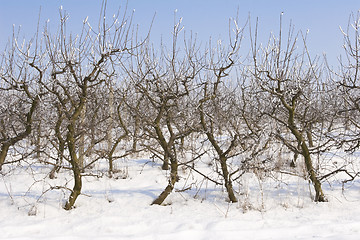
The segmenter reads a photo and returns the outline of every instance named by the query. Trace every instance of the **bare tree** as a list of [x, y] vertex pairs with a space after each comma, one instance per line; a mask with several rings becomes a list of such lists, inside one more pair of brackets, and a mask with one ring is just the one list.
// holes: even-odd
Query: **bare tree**
[[180, 140], [190, 134], [193, 130], [193, 123], [186, 118], [191, 115], [191, 103], [188, 101], [190, 93], [194, 87], [194, 79], [199, 71], [199, 67], [196, 61], [197, 50], [193, 42], [187, 42], [185, 45], [185, 51], [181, 54], [178, 46], [179, 36], [183, 28], [180, 21], [174, 24], [173, 33], [173, 43], [169, 52], [163, 45], [159, 56], [150, 45], [145, 45], [140, 49], [133, 60], [131, 67], [125, 66], [128, 70], [128, 74], [131, 80], [131, 85], [135, 90], [134, 96], [138, 96], [137, 100], [128, 103], [131, 112], [136, 115], [135, 119], [141, 119], [140, 124], [143, 138], [149, 140], [143, 143], [150, 152], [162, 160], [162, 169], [167, 170], [170, 168], [170, 176], [168, 185], [158, 198], [153, 201], [153, 204], [161, 204], [172, 191], [179, 178], [178, 170], [179, 162], [178, 155]]
[[[31, 133], [34, 127], [34, 119], [35, 113], [40, 103], [40, 98], [44, 95], [37, 83], [43, 78], [46, 67], [42, 62], [41, 56], [39, 56], [37, 46], [33, 46], [32, 42], [20, 44], [19, 46], [15, 32], [11, 44], [2, 57], [0, 69], [0, 90], [1, 94], [0, 121], [0, 142], [1, 146], [0, 155], [0, 170], [5, 162], [9, 149], [19, 142], [27, 138]], [[29, 53], [34, 52], [33, 56]]]
[[45, 53], [49, 63], [49, 68], [46, 79], [39, 80], [40, 85], [52, 96], [54, 109], [57, 113], [57, 120], [54, 127], [56, 137], [58, 144], [59, 157], [64, 158], [65, 149], [68, 154], [67, 159], [74, 176], [74, 185], [69, 198], [65, 205], [65, 210], [70, 210], [81, 192], [82, 184], [82, 171], [92, 164], [95, 160], [85, 163], [81, 160], [91, 153], [99, 143], [107, 138], [103, 135], [97, 136], [97, 125], [104, 120], [99, 118], [99, 113], [102, 106], [97, 96], [98, 88], [104, 87], [104, 84], [116, 76], [112, 61], [121, 61], [123, 56], [130, 53], [137, 45], [132, 42], [132, 28], [131, 23], [132, 15], [128, 16], [125, 9], [122, 19], [118, 20], [120, 12], [108, 23], [105, 18], [106, 8], [106, 2], [104, 2], [100, 18], [100, 22], [97, 30], [93, 29], [88, 21], [84, 19], [82, 32], [78, 35], [74, 36], [66, 32], [68, 15], [60, 9], [60, 24], [58, 34], [52, 35], [46, 26], [43, 37]]
[[[225, 87], [235, 83], [229, 75], [235, 64], [238, 64], [238, 53], [243, 34], [244, 28], [240, 28], [237, 21], [234, 19], [234, 35], [230, 42], [227, 50], [219, 40], [216, 50], [209, 50], [209, 56], [208, 69], [205, 73], [202, 91], [202, 97], [199, 102], [199, 112], [200, 124], [203, 131], [216, 153], [216, 158], [220, 164], [221, 168], [221, 175], [224, 180], [224, 185], [228, 193], [229, 201], [238, 202], [233, 189], [231, 177], [234, 173], [230, 172], [228, 164], [229, 159], [235, 155], [235, 150], [240, 141], [238, 132], [233, 128], [242, 116], [236, 114], [233, 109], [235, 106], [234, 94], [231, 89]], [[222, 138], [221, 135], [227, 139], [225, 142]], [[224, 136], [221, 131], [225, 132]], [[224, 83], [228, 81], [231, 83]]]
[[[103, 130], [106, 130], [105, 134], [107, 141], [106, 142], [107, 147], [105, 153], [107, 159], [109, 164], [109, 168], [108, 173], [110, 178], [111, 176], [118, 171], [115, 169], [114, 162], [116, 159], [124, 157], [133, 152], [132, 149], [127, 149], [130, 147], [123, 146], [128, 144], [123, 144], [121, 152], [119, 148], [119, 144], [124, 140], [129, 141], [130, 131], [129, 129], [132, 124], [133, 120], [125, 104], [126, 100], [126, 89], [124, 89], [120, 86], [114, 87], [110, 82], [108, 87], [106, 87], [105, 96], [103, 93], [104, 99], [102, 103], [108, 106], [108, 108], [104, 109], [106, 117], [105, 118]], [[105, 149], [100, 150], [104, 151]]]
[[344, 105], [340, 111], [340, 116], [344, 117], [346, 122], [352, 125], [343, 133], [347, 136], [342, 136], [341, 142], [347, 145], [347, 149], [350, 151], [354, 151], [360, 147], [360, 125], [358, 120], [360, 112], [360, 82], [359, 78], [360, 74], [360, 14], [359, 12], [350, 15], [347, 28], [345, 29], [341, 29], [344, 39], [344, 46], [345, 55], [340, 62], [341, 66], [340, 73], [336, 75], [341, 79], [338, 81], [338, 85], [343, 97]]
[[[267, 115], [278, 123], [281, 128], [275, 132], [276, 136], [291, 150], [297, 154], [301, 154], [305, 161], [306, 170], [309, 177], [314, 186], [316, 194], [315, 201], [320, 202], [326, 201], [319, 178], [319, 174], [314, 167], [312, 157], [311, 146], [313, 143], [311, 133], [312, 122], [316, 122], [314, 112], [310, 110], [313, 106], [311, 91], [318, 80], [321, 72], [316, 61], [310, 58], [309, 54], [306, 47], [306, 37], [301, 32], [296, 34], [291, 26], [285, 41], [283, 41], [282, 30], [281, 25], [279, 36], [271, 36], [268, 46], [258, 46], [257, 39], [257, 28], [255, 33], [255, 37], [252, 41], [252, 53], [254, 68], [253, 76], [256, 80], [259, 88], [268, 94], [268, 98], [262, 100], [267, 102], [267, 106], [264, 110]], [[304, 44], [301, 52], [297, 52], [298, 44], [297, 40], [299, 36], [303, 40]], [[290, 131], [291, 136], [295, 139], [295, 145], [287, 137], [284, 128]]]

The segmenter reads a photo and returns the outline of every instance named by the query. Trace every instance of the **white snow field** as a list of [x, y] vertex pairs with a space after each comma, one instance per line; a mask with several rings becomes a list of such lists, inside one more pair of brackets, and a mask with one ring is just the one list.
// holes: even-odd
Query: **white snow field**
[[82, 195], [78, 198], [75, 209], [66, 212], [62, 207], [70, 192], [63, 189], [48, 189], [57, 186], [72, 187], [72, 178], [69, 171], [60, 172], [56, 179], [51, 180], [47, 176], [49, 168], [34, 165], [30, 167], [17, 167], [8, 165], [4, 166], [0, 189], [0, 239], [165, 239], [202, 239], [206, 240], [233, 239], [356, 239], [360, 239], [360, 182], [358, 178], [342, 186], [338, 175], [323, 183], [325, 193], [329, 201], [325, 203], [316, 203], [311, 201], [309, 183], [303, 179], [284, 174], [264, 178], [247, 173], [238, 181], [237, 188], [239, 202], [230, 204], [226, 200], [226, 194], [220, 186], [216, 186], [195, 173], [187, 171], [180, 172], [182, 177], [176, 186], [177, 191], [192, 186], [191, 190], [174, 192], [167, 198], [165, 206], [151, 205], [151, 203], [167, 184], [167, 173], [160, 169], [160, 165], [141, 159], [136, 160], [123, 160], [117, 164], [121, 171], [116, 178], [84, 176]]

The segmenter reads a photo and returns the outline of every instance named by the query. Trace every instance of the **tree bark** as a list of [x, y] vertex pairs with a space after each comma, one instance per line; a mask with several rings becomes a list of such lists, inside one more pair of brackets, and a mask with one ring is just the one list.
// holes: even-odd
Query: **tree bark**
[[41, 157], [41, 121], [39, 121], [39, 123], [37, 127], [36, 145], [36, 157], [39, 161]]
[[162, 166], [162, 170], [169, 170], [170, 169], [169, 164], [169, 158], [167, 154], [165, 152]]
[[[82, 130], [79, 141], [79, 151], [78, 164], [81, 169], [81, 171], [84, 171], [84, 169], [83, 169], [85, 165], [84, 161], [85, 153], [85, 132], [86, 131]], [[86, 105], [84, 105], [81, 112], [80, 117], [80, 123], [82, 126], [85, 122], [86, 114]]]
[[302, 151], [305, 161], [306, 168], [308, 172], [310, 179], [312, 182], [313, 183], [316, 194], [315, 198], [315, 202], [325, 202], [326, 200], [322, 190], [321, 183], [318, 179], [314, 170], [313, 164], [311, 158], [309, 150], [306, 143], [303, 140], [302, 147]]
[[2, 145], [0, 155], [0, 170], [1, 170], [6, 158], [9, 148], [25, 138], [30, 134], [32, 130], [33, 120], [33, 115], [37, 107], [39, 102], [39, 98], [36, 96], [32, 101], [31, 106], [29, 111], [26, 115], [25, 130], [14, 137], [10, 138], [5, 142], [2, 143]]
[[230, 202], [234, 203], [238, 201], [234, 193], [233, 186], [232, 188], [232, 183], [228, 169], [227, 162], [228, 157], [227, 156], [227, 152], [229, 152], [234, 145], [234, 140], [232, 143], [229, 147], [229, 149], [225, 151], [223, 151], [217, 142], [211, 128], [211, 126], [209, 130], [208, 126], [205, 121], [205, 115], [203, 111], [203, 106], [204, 105], [200, 104], [200, 122], [206, 134], [208, 139], [218, 155], [221, 167], [223, 179], [224, 179], [224, 184], [228, 194], [229, 200]]
[[287, 110], [289, 115], [288, 120], [288, 127], [293, 135], [294, 135], [298, 143], [301, 147], [301, 154], [304, 156], [305, 164], [309, 177], [314, 186], [314, 187], [316, 194], [314, 201], [319, 202], [325, 202], [326, 200], [322, 190], [321, 183], [317, 177], [313, 165], [310, 152], [305, 140], [303, 136], [300, 131], [296, 128], [294, 117], [295, 119], [295, 103], [296, 99], [295, 96], [292, 100], [292, 106], [286, 103], [284, 97], [279, 98], [281, 99], [282, 103]]
[[9, 148], [11, 145], [7, 143], [3, 143], [2, 148], [1, 146], [0, 159], [0, 172], [2, 169], [2, 167], [5, 161], [5, 159], [7, 155]]
[[152, 205], [157, 204], [157, 205], [161, 205], [168, 196], [173, 190], [178, 178], [178, 164], [176, 160], [171, 160], [170, 169], [170, 177], [169, 182], [167, 186], [164, 190], [152, 203]]
[[64, 209], [66, 210], [70, 210], [73, 208], [77, 198], [81, 193], [82, 185], [82, 181], [80, 168], [76, 162], [71, 161], [73, 174], [74, 174], [74, 186], [70, 196], [68, 200], [65, 205]]
[[68, 127], [68, 133], [67, 138], [68, 148], [70, 155], [70, 162], [74, 176], [74, 186], [70, 196], [64, 207], [65, 210], [71, 210], [74, 206], [75, 202], [77, 198], [81, 193], [82, 184], [81, 171], [81, 170], [78, 163], [79, 163], [79, 159], [77, 158], [75, 145], [74, 132], [74, 127], [71, 123]]
[[224, 184], [228, 194], [229, 200], [230, 202], [234, 203], [238, 201], [234, 193], [234, 192], [233, 188], [232, 183], [228, 169], [227, 163], [227, 158], [223, 156], [221, 156], [220, 159], [220, 163], [225, 184]]
[[108, 97], [109, 104], [108, 109], [109, 113], [108, 128], [106, 133], [107, 137], [107, 146], [109, 166], [109, 176], [111, 177], [113, 173], [113, 156], [112, 156], [114, 151], [113, 150], [113, 136], [112, 132], [114, 127], [113, 128], [114, 122], [114, 93], [113, 88], [114, 87], [110, 86], [109, 91], [109, 99]]

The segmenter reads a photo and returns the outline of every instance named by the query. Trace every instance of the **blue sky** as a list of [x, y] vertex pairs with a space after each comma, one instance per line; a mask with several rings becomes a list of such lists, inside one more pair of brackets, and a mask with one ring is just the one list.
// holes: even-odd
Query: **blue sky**
[[[250, 12], [253, 23], [258, 16], [259, 18], [260, 33], [267, 37], [271, 31], [278, 32], [280, 12], [284, 12], [283, 19], [283, 24], [288, 25], [291, 20], [297, 30], [309, 31], [308, 46], [312, 55], [319, 55], [326, 53], [330, 62], [336, 64], [336, 57], [342, 53], [342, 36], [338, 26], [346, 27], [350, 12], [357, 12], [360, 8], [360, 0], [275, 0], [195, 0], [165, 0], [161, 1], [153, 0], [128, 0], [128, 10], [136, 9], [134, 24], [139, 24], [143, 35], [149, 26], [153, 16], [156, 12], [155, 21], [152, 30], [152, 39], [156, 44], [162, 36], [163, 39], [170, 38], [170, 33], [174, 20], [174, 10], [177, 9], [177, 17], [183, 17], [183, 22], [186, 31], [196, 33], [200, 41], [205, 42], [212, 36], [212, 38], [227, 38], [229, 17], [235, 17], [239, 9], [239, 18], [241, 22], [245, 22]], [[41, 16], [40, 20], [41, 26], [48, 18], [52, 24], [56, 24], [59, 18], [59, 7], [62, 6], [70, 16], [70, 30], [75, 33], [80, 29], [83, 19], [89, 16], [90, 21], [97, 22], [102, 0], [14, 0], [10, 1], [0, 0], [0, 49], [4, 49], [6, 43], [11, 36], [13, 23], [17, 27], [21, 25], [21, 35], [28, 39], [35, 34], [39, 11], [41, 5]], [[119, 6], [125, 6], [126, 1], [120, 0], [108, 0], [108, 10], [111, 15], [116, 12]]]

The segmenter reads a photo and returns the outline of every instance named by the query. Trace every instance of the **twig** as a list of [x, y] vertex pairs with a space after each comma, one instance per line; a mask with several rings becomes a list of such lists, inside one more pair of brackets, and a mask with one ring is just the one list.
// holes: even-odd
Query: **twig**
[[217, 185], [223, 185], [223, 184], [216, 181], [210, 178], [193, 167], [186, 164], [183, 164], [193, 170], [197, 173], [204, 177], [205, 178], [209, 180]]

